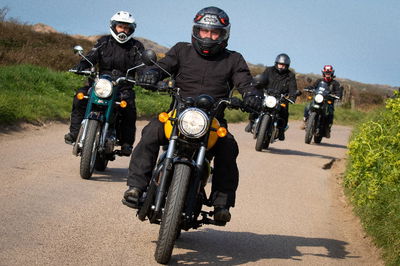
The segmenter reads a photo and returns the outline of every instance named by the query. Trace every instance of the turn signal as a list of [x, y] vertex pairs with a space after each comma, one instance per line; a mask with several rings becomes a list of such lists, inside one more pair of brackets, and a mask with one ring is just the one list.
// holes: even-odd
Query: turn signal
[[80, 92], [76, 95], [76, 97], [79, 101], [80, 100], [84, 99], [84, 93]]
[[223, 127], [219, 127], [217, 130], [217, 133], [218, 137], [222, 137], [221, 138], [226, 136], [227, 134], [227, 129]]
[[332, 104], [332, 101], [330, 100], [328, 100], [328, 104]]
[[281, 107], [285, 108], [286, 106], [286, 104], [284, 103], [279, 104], [281, 105]]
[[127, 106], [127, 102], [123, 100], [120, 102], [120, 107], [123, 108], [125, 108]]
[[169, 120], [169, 117], [167, 113], [165, 112], [163, 112], [159, 114], [158, 118], [160, 122], [165, 123]]
[[306, 97], [310, 100], [312, 99], [312, 96], [310, 96]]

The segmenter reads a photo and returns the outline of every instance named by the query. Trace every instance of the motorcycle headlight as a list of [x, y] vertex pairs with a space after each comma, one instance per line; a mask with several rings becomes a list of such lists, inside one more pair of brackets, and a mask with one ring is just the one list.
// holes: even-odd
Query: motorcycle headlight
[[275, 107], [277, 103], [277, 99], [273, 96], [268, 96], [264, 98], [264, 105], [268, 107], [269, 108], [273, 108]]
[[178, 118], [178, 127], [181, 133], [190, 138], [196, 138], [201, 137], [205, 135], [207, 131], [208, 120], [208, 116], [202, 111], [200, 109], [194, 108], [188, 108], [181, 113]]
[[318, 93], [315, 97], [315, 102], [318, 103], [322, 103], [324, 99], [323, 95], [319, 94]]
[[106, 79], [98, 79], [98, 80], [95, 84], [94, 90], [96, 95], [97, 96], [101, 98], [105, 98], [109, 97], [112, 93], [112, 82]]

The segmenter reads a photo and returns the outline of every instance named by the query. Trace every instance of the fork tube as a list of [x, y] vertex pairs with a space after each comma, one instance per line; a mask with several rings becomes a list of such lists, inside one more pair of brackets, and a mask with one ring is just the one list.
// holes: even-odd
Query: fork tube
[[155, 205], [155, 211], [156, 213], [160, 211], [163, 204], [164, 196], [166, 192], [166, 186], [168, 177], [172, 168], [173, 158], [174, 150], [175, 152], [176, 141], [175, 139], [171, 139], [169, 144], [166, 157], [164, 163], [164, 168], [163, 170], [160, 184], [157, 190]]

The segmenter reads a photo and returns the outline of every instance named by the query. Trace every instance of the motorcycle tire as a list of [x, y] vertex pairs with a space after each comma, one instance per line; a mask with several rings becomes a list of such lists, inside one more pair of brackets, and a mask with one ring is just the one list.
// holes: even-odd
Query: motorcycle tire
[[83, 179], [90, 179], [93, 173], [95, 165], [100, 137], [100, 123], [96, 120], [89, 120], [88, 122], [86, 138], [85, 138], [83, 147], [82, 149], [80, 165], [80, 174]]
[[168, 195], [160, 227], [159, 236], [154, 256], [157, 262], [161, 264], [166, 264], [170, 259], [175, 241], [177, 238], [180, 227], [182, 214], [190, 177], [191, 170], [190, 166], [183, 164], [176, 164], [171, 184], [168, 191]]
[[322, 142], [321, 141], [323, 137], [319, 135], [320, 136], [315, 135], [314, 138], [314, 142], [318, 144]]
[[313, 136], [314, 135], [315, 127], [316, 113], [314, 112], [312, 112], [309, 116], [307, 120], [306, 128], [305, 141], [306, 144], [310, 144]]
[[258, 134], [255, 147], [256, 151], [261, 151], [263, 148], [268, 149], [270, 141], [271, 136], [268, 131], [270, 127], [271, 119], [272, 118], [268, 115], [265, 115], [262, 119], [258, 132]]
[[106, 159], [98, 154], [96, 158], [95, 165], [95, 170], [98, 171], [104, 171], [107, 167], [109, 160]]

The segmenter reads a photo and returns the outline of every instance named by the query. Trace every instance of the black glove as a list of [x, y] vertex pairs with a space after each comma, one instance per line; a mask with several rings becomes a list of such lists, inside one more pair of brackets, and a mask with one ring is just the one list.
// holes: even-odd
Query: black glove
[[261, 97], [254, 95], [249, 95], [244, 97], [244, 102], [245, 106], [246, 106], [256, 111], [260, 111], [262, 107], [262, 101]]
[[83, 63], [80, 63], [76, 65], [73, 69], [74, 69], [79, 72], [80, 72], [88, 68], [88, 67], [87, 65]]
[[138, 83], [145, 85], [157, 85], [155, 84], [159, 81], [160, 77], [159, 73], [155, 70], [148, 70], [143, 73], [143, 74], [138, 77]]

